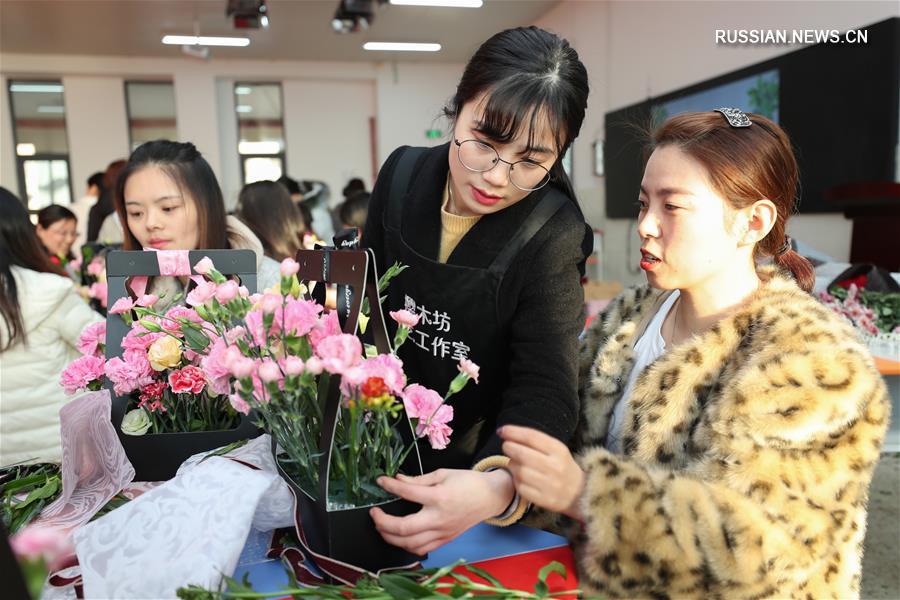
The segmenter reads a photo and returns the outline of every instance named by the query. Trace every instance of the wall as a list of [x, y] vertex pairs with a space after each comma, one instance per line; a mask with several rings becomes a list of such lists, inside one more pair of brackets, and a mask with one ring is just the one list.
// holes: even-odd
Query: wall
[[402, 145], [432, 146], [446, 141], [450, 136], [437, 140], [426, 139], [425, 132], [431, 129], [448, 130], [448, 123], [441, 115], [441, 110], [453, 95], [464, 68], [464, 64], [445, 64], [383, 63], [376, 68], [376, 91], [378, 111], [378, 154], [382, 163], [393, 150]]
[[342, 200], [341, 190], [349, 179], [355, 177], [363, 178], [370, 190], [373, 182], [370, 119], [376, 118], [375, 81], [349, 81], [289, 80], [282, 85], [285, 110], [285, 132], [287, 144], [287, 173], [297, 179], [320, 179], [328, 182], [331, 190], [330, 201], [333, 207]]
[[[324, 179], [338, 196], [348, 176], [361, 176], [371, 185], [372, 164], [369, 117], [378, 118], [374, 87], [377, 82], [374, 63], [303, 62], [299, 61], [198, 61], [191, 59], [166, 59], [4, 54], [0, 74], [0, 112], [0, 185], [18, 191], [6, 82], [8, 78], [62, 77], [66, 86], [66, 115], [75, 194], [80, 193], [83, 180], [93, 171], [103, 169], [109, 161], [129, 152], [124, 90], [124, 80], [172, 80], [175, 86], [178, 138], [194, 142], [210, 163], [222, 185], [227, 207], [232, 209], [241, 186], [233, 92], [234, 81], [280, 81], [284, 84], [288, 172], [304, 177]], [[376, 156], [379, 167], [384, 157]]]
[[[604, 277], [630, 283], [642, 282], [643, 276], [637, 266], [638, 256], [634, 221], [606, 220], [604, 213], [604, 180], [591, 174], [592, 156], [591, 142], [603, 135], [603, 115], [607, 112], [795, 50], [801, 46], [715, 45], [715, 29], [789, 28], [808, 29], [849, 29], [871, 24], [900, 14], [900, 6], [895, 2], [676, 2], [588, 2], [565, 0], [536, 23], [567, 38], [578, 51], [589, 72], [592, 90], [589, 100], [589, 114], [574, 148], [575, 183], [590, 223], [604, 231]], [[852, 224], [840, 214], [796, 215], [789, 225], [789, 232], [813, 247], [840, 260], [848, 260]]]
[[[87, 178], [95, 172], [103, 170], [108, 162], [129, 155], [127, 118], [124, 101], [124, 82], [121, 78], [85, 76], [64, 76], [62, 80], [64, 87], [66, 114], [66, 124], [73, 195], [73, 200], [82, 196]], [[97, 164], [97, 157], [105, 157], [103, 164]], [[123, 98], [121, 102], [111, 101], [117, 98]]]

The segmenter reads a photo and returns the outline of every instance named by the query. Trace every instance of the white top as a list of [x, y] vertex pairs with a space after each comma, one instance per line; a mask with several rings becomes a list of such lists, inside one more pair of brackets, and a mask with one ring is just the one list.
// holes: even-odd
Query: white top
[[647, 366], [651, 364], [665, 352], [666, 344], [661, 334], [661, 327], [666, 317], [680, 294], [676, 289], [663, 304], [651, 321], [641, 337], [634, 345], [635, 362], [622, 395], [614, 408], [610, 421], [605, 446], [610, 452], [621, 454], [623, 450], [621, 435], [627, 401], [632, 393], [637, 378]]

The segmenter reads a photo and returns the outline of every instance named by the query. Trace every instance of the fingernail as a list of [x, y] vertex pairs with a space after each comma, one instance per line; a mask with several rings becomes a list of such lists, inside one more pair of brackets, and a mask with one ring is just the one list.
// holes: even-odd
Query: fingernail
[[504, 428], [503, 426], [496, 428], [496, 434], [502, 436]]

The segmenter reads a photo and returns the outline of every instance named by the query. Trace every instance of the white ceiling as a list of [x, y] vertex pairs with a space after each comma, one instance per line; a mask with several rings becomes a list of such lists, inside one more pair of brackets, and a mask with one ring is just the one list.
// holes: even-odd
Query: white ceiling
[[[247, 48], [211, 48], [213, 58], [239, 59], [364, 61], [411, 60], [446, 62], [464, 62], [482, 42], [495, 32], [511, 27], [532, 24], [561, 0], [486, 0], [481, 8], [438, 8], [380, 5], [375, 1], [375, 21], [367, 31], [342, 35], [333, 32], [330, 25], [339, 0], [268, 0], [270, 23], [269, 29], [235, 30], [225, 14], [227, 0], [0, 0], [0, 51], [15, 53], [68, 54], [122, 56], [183, 57], [180, 47], [161, 45], [160, 40], [163, 34], [194, 34], [195, 21], [201, 35], [246, 35], [252, 39]], [[367, 41], [441, 42], [443, 51], [432, 53], [366, 52], [360, 47]]]

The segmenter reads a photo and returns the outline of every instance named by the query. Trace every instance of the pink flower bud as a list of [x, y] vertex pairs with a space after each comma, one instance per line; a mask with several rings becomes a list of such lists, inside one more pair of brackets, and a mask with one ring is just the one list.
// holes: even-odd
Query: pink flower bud
[[306, 361], [305, 366], [305, 371], [310, 373], [314, 375], [318, 375], [322, 373], [323, 369], [323, 365], [321, 361], [318, 357], [312, 356]]
[[414, 328], [418, 323], [420, 319], [420, 315], [414, 314], [406, 310], [402, 309], [397, 311], [392, 311], [389, 313], [391, 318], [401, 325], [403, 325], [409, 328]]
[[267, 293], [263, 297], [261, 303], [262, 311], [267, 314], [274, 313], [282, 304], [282, 298], [279, 294]]
[[258, 369], [258, 373], [261, 380], [265, 382], [271, 382], [280, 380], [282, 376], [281, 372], [277, 364], [271, 360], [267, 360], [262, 362]]
[[158, 301], [158, 296], [154, 294], [144, 294], [135, 301], [134, 304], [141, 307], [151, 307], [154, 303]]
[[304, 370], [304, 362], [299, 357], [293, 356], [287, 356], [284, 360], [283, 368], [288, 376], [298, 376], [302, 374]]
[[239, 286], [238, 290], [240, 297], [245, 298], [247, 298], [250, 294], [249, 295], [249, 290], [244, 286]]
[[229, 396], [229, 400], [231, 405], [236, 411], [245, 415], [248, 415], [250, 411], [250, 408], [248, 404], [239, 394], [236, 393]]
[[478, 379], [480, 367], [472, 361], [465, 358], [462, 358], [459, 363], [458, 370], [462, 373], [464, 373], [474, 380], [477, 385]]
[[230, 368], [233, 375], [239, 379], [252, 376], [257, 364], [251, 359], [246, 357], [242, 357], [231, 362]]
[[237, 282], [229, 280], [217, 287], [215, 294], [216, 299], [222, 304], [226, 304], [238, 296], [239, 291]]
[[205, 256], [193, 267], [196, 273], [204, 275], [208, 274], [211, 270], [215, 268], [213, 263], [210, 258]]
[[299, 265], [296, 261], [289, 257], [282, 261], [280, 266], [280, 270], [282, 277], [290, 277], [298, 273], [299, 269]]
[[114, 314], [123, 314], [133, 309], [134, 304], [130, 297], [125, 296], [117, 300], [109, 310], [109, 313]]

